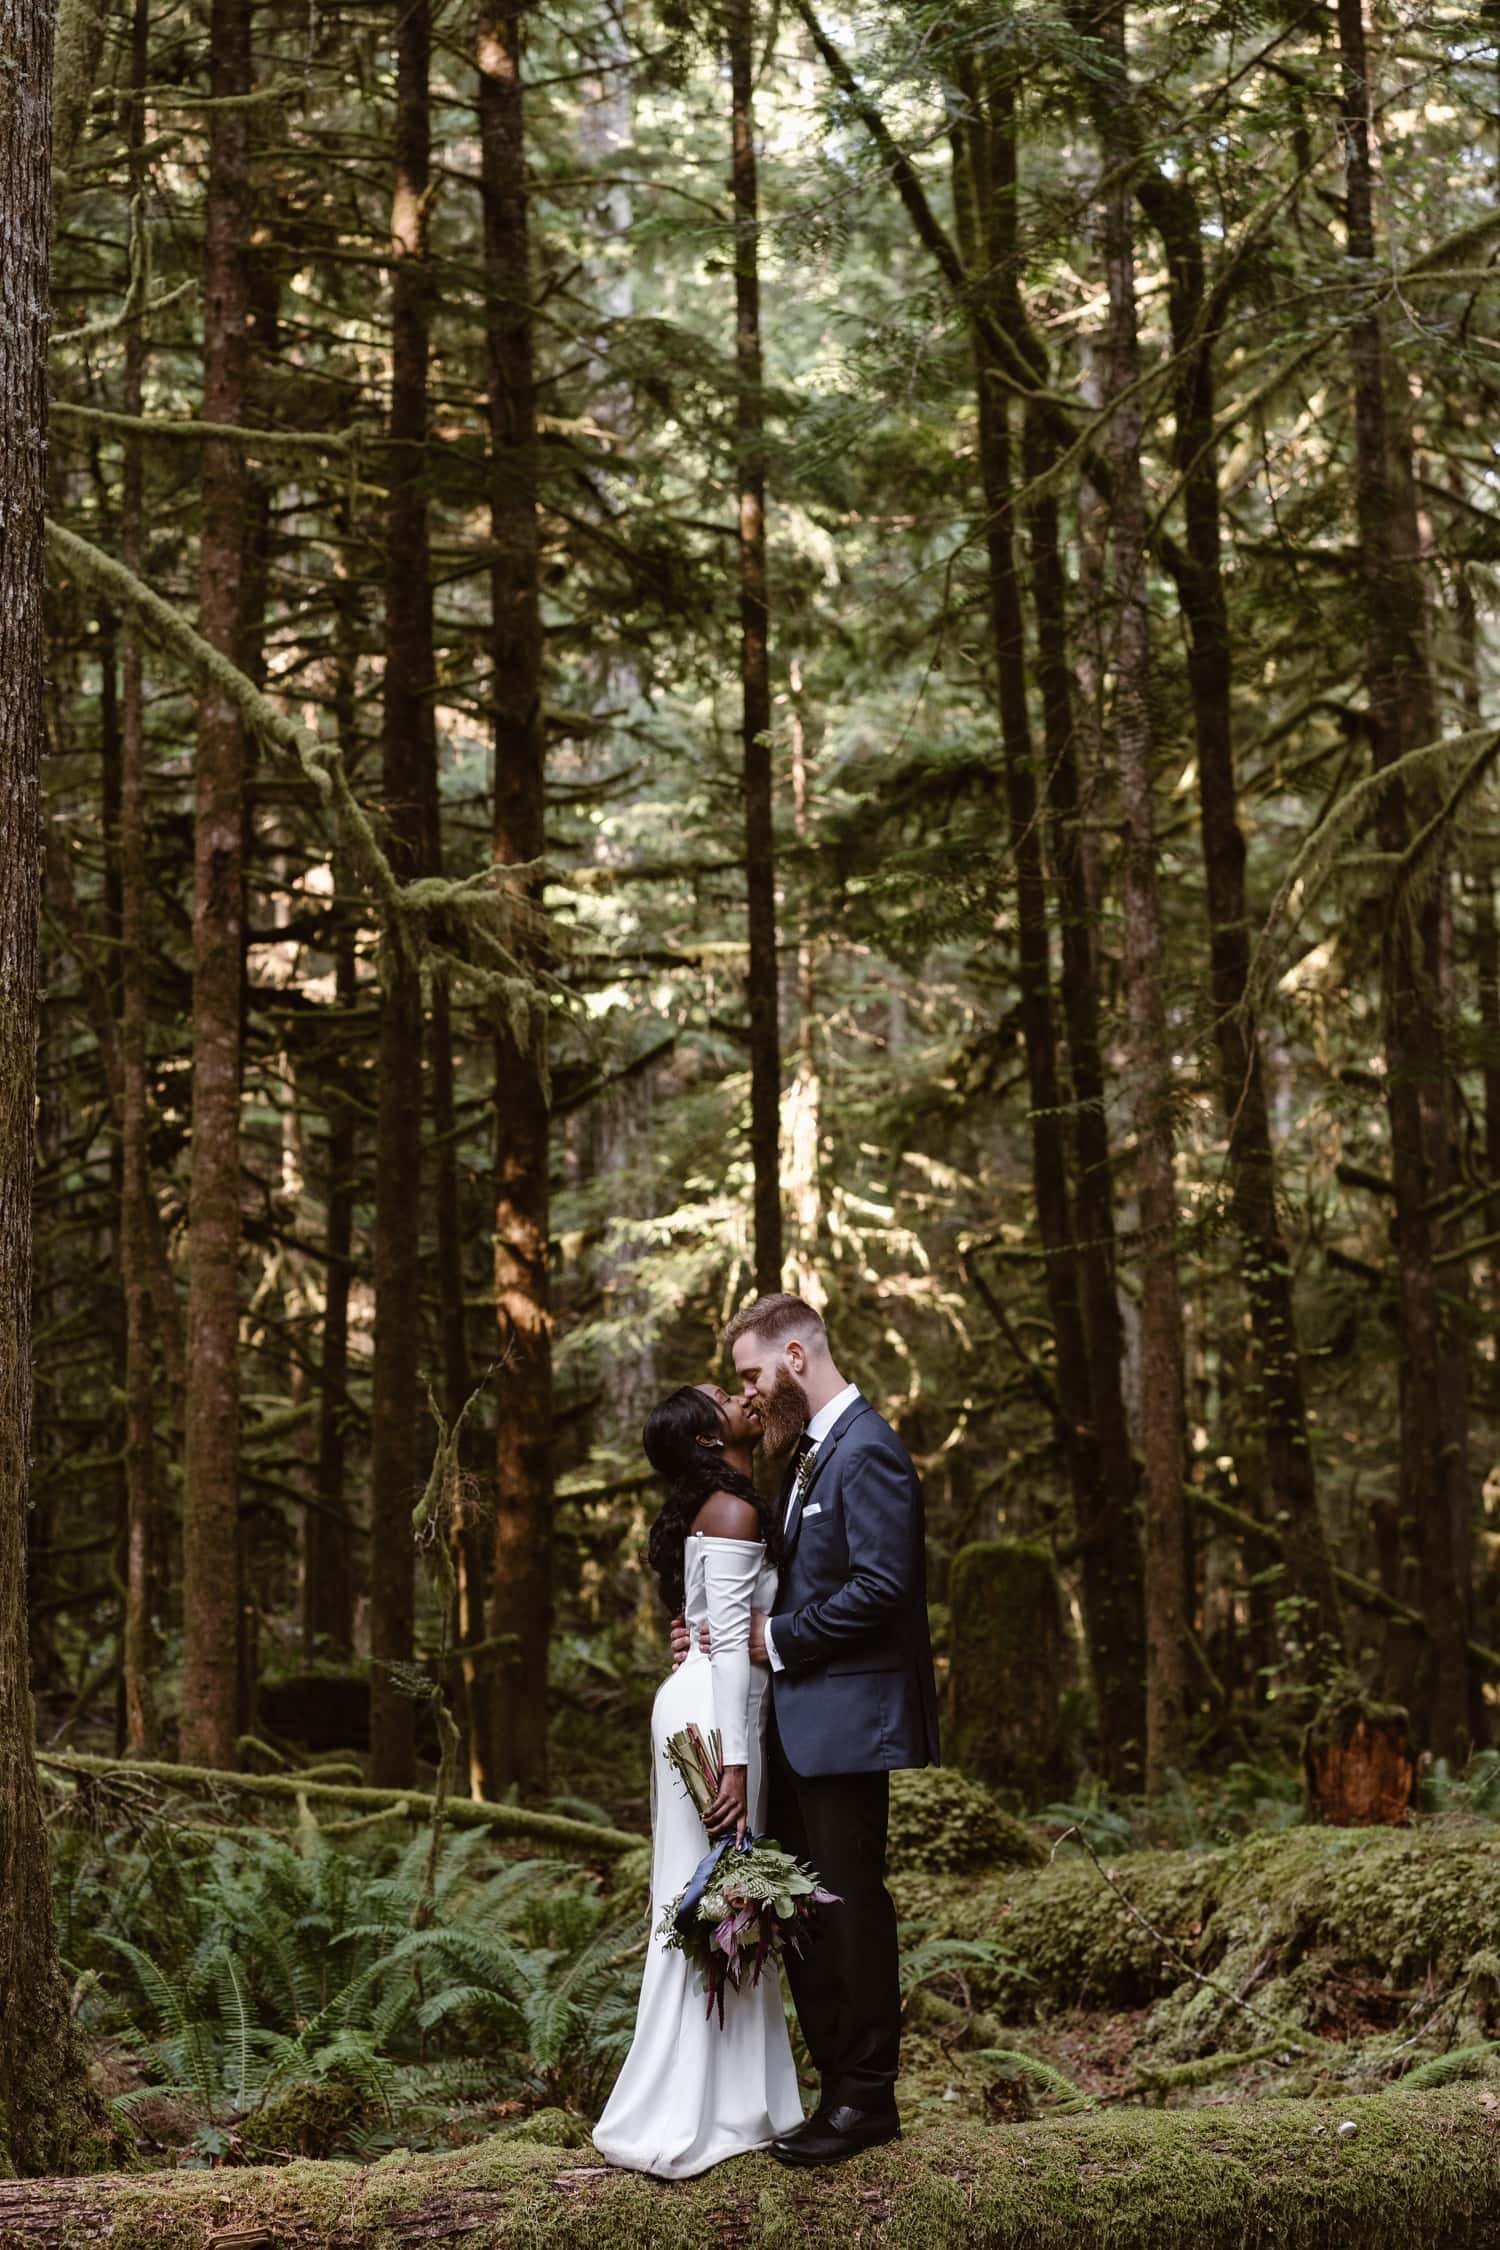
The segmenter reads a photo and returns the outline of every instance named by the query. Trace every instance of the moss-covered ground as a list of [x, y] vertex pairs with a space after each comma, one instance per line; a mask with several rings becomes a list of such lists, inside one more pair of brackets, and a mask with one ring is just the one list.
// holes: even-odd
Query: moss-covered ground
[[1484, 2088], [1337, 2101], [1302, 2101], [1055, 2120], [1027, 2125], [928, 2127], [832, 2172], [789, 2174], [763, 2155], [728, 2163], [696, 2182], [666, 2184], [606, 2170], [591, 2155], [499, 2139], [462, 2156], [412, 2158], [400, 2151], [372, 2167], [301, 2162], [282, 2168], [80, 2183], [41, 2199], [35, 2186], [0, 2190], [0, 2246], [80, 2244], [106, 2234], [114, 2250], [205, 2250], [209, 2244], [326, 2250], [394, 2250], [395, 2244], [460, 2239], [473, 2250], [694, 2250], [731, 2242], [750, 2250], [831, 2250], [872, 2244], [921, 2250], [1274, 2250], [1475, 2250], [1500, 2242], [1500, 2100]]

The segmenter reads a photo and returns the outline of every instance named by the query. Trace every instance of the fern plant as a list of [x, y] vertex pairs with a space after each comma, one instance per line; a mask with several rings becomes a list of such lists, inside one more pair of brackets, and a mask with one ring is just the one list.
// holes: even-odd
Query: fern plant
[[[584, 1871], [550, 1859], [496, 1864], [488, 1839], [473, 1830], [447, 1839], [430, 1896], [426, 1892], [427, 1837], [420, 1833], [399, 1851], [354, 1852], [336, 1845], [309, 1820], [291, 1835], [173, 1836], [67, 1845], [59, 1869], [59, 1922], [83, 2020], [133, 2050], [148, 2083], [120, 2099], [126, 2112], [166, 2095], [188, 2111], [219, 2153], [269, 2111], [280, 2116], [297, 2086], [340, 2085], [362, 2099], [323, 2107], [341, 2118], [344, 2147], [374, 2139], [396, 2122], [408, 2140], [455, 2102], [492, 2103], [499, 2095], [593, 2108], [602, 2098], [632, 2032], [642, 1939], [622, 1928], [616, 1903], [598, 1897]], [[429, 1925], [413, 1929], [420, 1901]]]

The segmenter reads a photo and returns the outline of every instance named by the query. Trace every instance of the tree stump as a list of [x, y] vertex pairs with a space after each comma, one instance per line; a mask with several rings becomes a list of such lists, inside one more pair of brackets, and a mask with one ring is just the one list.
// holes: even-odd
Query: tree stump
[[949, 1721], [953, 1762], [993, 1788], [1014, 1791], [1024, 1804], [1039, 1803], [1064, 1791], [1069, 1781], [1061, 1745], [1060, 1708], [1068, 1642], [1054, 1561], [1044, 1547], [1029, 1542], [995, 1541], [967, 1544], [953, 1559], [950, 1575], [950, 1644]]
[[1402, 1706], [1373, 1703], [1356, 1688], [1344, 1687], [1327, 1696], [1303, 1734], [1302, 1757], [1309, 1812], [1323, 1823], [1337, 1826], [1404, 1825], [1409, 1817], [1415, 1789], [1416, 1763], [1408, 1713]]

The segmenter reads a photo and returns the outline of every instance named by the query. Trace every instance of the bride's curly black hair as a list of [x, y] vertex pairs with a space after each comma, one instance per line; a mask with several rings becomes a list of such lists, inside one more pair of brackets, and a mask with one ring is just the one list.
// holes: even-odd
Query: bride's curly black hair
[[771, 1559], [780, 1555], [774, 1505], [759, 1493], [750, 1478], [726, 1462], [720, 1449], [699, 1440], [722, 1438], [724, 1425], [718, 1406], [706, 1391], [691, 1385], [680, 1388], [652, 1409], [644, 1427], [642, 1443], [648, 1460], [667, 1485], [666, 1497], [649, 1533], [648, 1562], [657, 1575], [662, 1600], [673, 1617], [682, 1610], [685, 1590], [685, 1541], [695, 1516], [712, 1493], [723, 1491], [745, 1499], [756, 1509]]

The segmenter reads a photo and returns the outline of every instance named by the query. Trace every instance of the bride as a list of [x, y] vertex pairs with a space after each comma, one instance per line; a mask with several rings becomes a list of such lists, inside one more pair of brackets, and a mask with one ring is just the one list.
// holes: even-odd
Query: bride
[[[765, 1824], [767, 1673], [748, 1659], [751, 1610], [771, 1611], [776, 1588], [776, 1539], [771, 1506], [756, 1493], [749, 1471], [760, 1429], [741, 1401], [710, 1384], [681, 1388], [652, 1410], [643, 1433], [644, 1452], [668, 1488], [647, 1549], [670, 1616], [685, 1612], [693, 1650], [657, 1691], [652, 1714], [652, 1928], [632, 2046], [593, 2135], [597, 2150], [614, 2164], [667, 2177], [685, 2177], [768, 2143], [801, 2123], [803, 2114], [777, 1974], [727, 1995], [723, 2028], [709, 2016], [696, 1971], [682, 1952], [663, 1946], [656, 1929], [709, 1846], [706, 1836], [740, 1838]], [[721, 1731], [725, 1775], [703, 1820], [663, 1759], [667, 1739], [691, 1722]], [[710, 1626], [711, 1657], [698, 1648], [698, 1627]]]

